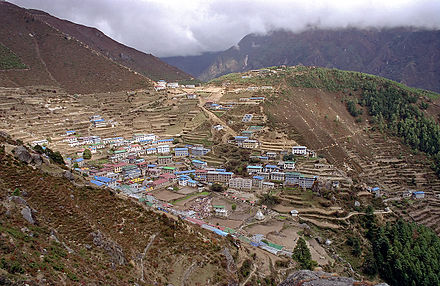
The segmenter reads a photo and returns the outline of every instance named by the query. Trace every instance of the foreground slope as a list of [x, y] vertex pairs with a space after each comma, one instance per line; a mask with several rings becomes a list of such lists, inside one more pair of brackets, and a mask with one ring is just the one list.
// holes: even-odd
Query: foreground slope
[[[217, 54], [209, 64], [203, 64], [207, 61], [199, 61], [199, 59], [205, 59], [207, 55], [178, 58], [170, 58], [170, 63], [194, 75], [203, 80], [208, 80], [232, 72], [241, 72], [276, 65], [296, 65], [300, 64], [313, 66], [332, 67], [340, 69], [357, 71], [374, 74], [413, 86], [436, 91], [440, 91], [440, 67], [436, 64], [440, 59], [440, 31], [417, 30], [408, 28], [395, 28], [397, 29], [367, 30], [350, 29], [332, 30], [308, 30], [301, 33], [294, 33], [286, 31], [277, 31], [264, 35], [250, 34], [244, 37], [237, 45]], [[202, 72], [198, 73], [192, 66], [187, 64], [189, 58], [204, 65]]]
[[7, 48], [22, 61], [25, 67], [4, 70], [0, 70], [0, 86], [15, 87], [34, 85], [46, 85], [62, 87], [70, 93], [87, 93], [138, 89], [147, 88], [152, 85], [151, 80], [146, 77], [131, 71], [127, 68], [110, 60], [82, 43], [68, 36], [53, 28], [30, 13], [27, 10], [6, 2], [0, 2], [0, 34], [1, 44]]
[[40, 20], [46, 23], [67, 35], [71, 36], [114, 61], [130, 68], [135, 71], [144, 75], [156, 81], [162, 79], [170, 81], [190, 80], [192, 76], [164, 62], [150, 54], [146, 54], [130, 47], [128, 47], [110, 38], [100, 31], [98, 29], [81, 25], [65, 20], [60, 19], [42, 11], [34, 10], [29, 10], [30, 13]]
[[74, 186], [82, 181], [77, 178], [74, 184], [62, 176], [58, 178], [59, 169], [50, 164], [44, 163], [41, 168], [52, 172], [55, 176], [43, 172], [17, 160], [6, 153], [12, 146], [5, 142], [2, 136], [2, 144], [6, 145], [6, 151], [3, 145], [0, 151], [0, 257], [0, 280], [24, 281], [32, 285], [42, 284], [47, 285], [75, 284], [100, 285], [127, 285], [135, 283], [139, 285], [192, 285], [203, 284], [208, 280], [215, 284], [224, 284], [233, 283], [237, 278], [227, 270], [227, 260], [223, 252], [225, 247], [231, 247], [230, 243], [199, 228], [195, 229], [179, 220], [156, 213], [133, 201], [106, 190]]

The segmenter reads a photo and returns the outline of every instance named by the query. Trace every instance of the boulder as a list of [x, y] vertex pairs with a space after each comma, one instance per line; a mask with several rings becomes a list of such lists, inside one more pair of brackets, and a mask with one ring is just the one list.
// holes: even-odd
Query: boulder
[[36, 166], [41, 166], [43, 162], [43, 161], [40, 155], [38, 154], [32, 154], [32, 164]]
[[31, 163], [33, 158], [32, 157], [31, 153], [23, 146], [19, 146], [13, 149], [14, 155], [17, 159], [28, 164]]
[[65, 171], [64, 173], [64, 177], [68, 179], [69, 180], [74, 180], [74, 175], [69, 171]]
[[35, 221], [32, 215], [32, 210], [27, 206], [26, 206], [22, 208], [21, 213], [24, 219], [30, 223], [31, 224], [35, 224]]

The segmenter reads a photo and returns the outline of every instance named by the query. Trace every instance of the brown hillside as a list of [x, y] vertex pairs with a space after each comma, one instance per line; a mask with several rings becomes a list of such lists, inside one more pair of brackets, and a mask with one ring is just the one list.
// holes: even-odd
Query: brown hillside
[[[76, 187], [65, 178], [52, 176], [17, 161], [2, 148], [0, 152], [0, 255], [2, 259], [0, 263], [0, 285], [3, 281], [6, 273], [11, 280], [24, 281], [30, 285], [105, 285], [161, 285], [201, 285], [208, 280], [224, 285], [235, 280], [234, 275], [226, 270], [227, 261], [221, 249], [229, 244], [226, 240], [222, 240], [207, 232], [151, 211], [134, 201], [122, 198], [107, 190], [95, 189], [88, 187]], [[31, 211], [34, 223], [25, 220], [23, 215], [26, 209]], [[49, 165], [42, 168], [58, 169]]]
[[0, 71], [0, 86], [9, 86], [48, 85], [62, 87], [70, 93], [87, 93], [136, 89], [151, 87], [151, 80], [133, 72], [127, 68], [113, 62], [107, 58], [94, 52], [89, 48], [78, 41], [63, 34], [48, 25], [22, 8], [6, 2], [0, 2], [0, 37], [2, 44], [14, 52], [29, 69], [23, 69]]
[[29, 10], [35, 17], [44, 22], [57, 29], [63, 33], [71, 36], [84, 43], [94, 50], [99, 52], [107, 57], [144, 75], [154, 80], [164, 79], [168, 81], [172, 81], [187, 80], [192, 78], [192, 76], [162, 61], [153, 55], [144, 53], [135, 49], [126, 46], [110, 38], [96, 28], [88, 27], [57, 18], [45, 12], [36, 10]]

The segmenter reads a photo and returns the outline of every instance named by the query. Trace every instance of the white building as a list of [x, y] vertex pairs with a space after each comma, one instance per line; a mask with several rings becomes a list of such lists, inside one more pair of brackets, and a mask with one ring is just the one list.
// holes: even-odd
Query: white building
[[178, 88], [179, 86], [180, 85], [176, 82], [171, 82], [166, 84], [168, 88]]
[[162, 154], [166, 153], [170, 153], [170, 146], [168, 145], [158, 145], [157, 148], [157, 153], [161, 153]]
[[283, 168], [286, 169], [295, 169], [295, 162], [293, 161], [284, 161], [283, 164]]
[[292, 153], [293, 155], [297, 155], [306, 156], [307, 154], [307, 147], [305, 146], [293, 146], [292, 149]]
[[238, 178], [233, 178], [229, 180], [229, 186], [230, 188], [239, 189], [251, 189], [252, 187], [252, 179], [247, 179], [236, 177]]

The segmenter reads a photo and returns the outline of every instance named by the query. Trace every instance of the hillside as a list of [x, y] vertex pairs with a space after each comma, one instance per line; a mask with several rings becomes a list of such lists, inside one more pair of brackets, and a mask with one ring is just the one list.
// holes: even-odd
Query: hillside
[[[227, 121], [233, 120], [247, 113], [266, 118], [266, 128], [259, 132], [257, 138], [262, 144], [262, 149], [271, 148], [284, 148], [291, 145], [304, 145], [315, 151], [342, 171], [354, 181], [349, 190], [363, 191], [372, 186], [378, 186], [384, 193], [385, 198], [396, 206], [396, 213], [409, 220], [425, 224], [440, 234], [439, 192], [440, 188], [438, 150], [440, 136], [438, 118], [440, 111], [438, 103], [439, 95], [431, 92], [410, 88], [383, 78], [360, 73], [319, 68], [298, 66], [287, 68], [274, 68], [241, 74], [230, 74], [211, 81], [211, 84], [224, 87], [224, 92], [219, 101], [224, 103], [239, 102], [242, 97], [266, 97], [262, 109], [241, 109], [240, 115], [235, 111], [227, 111], [220, 117]], [[405, 200], [409, 190], [420, 190], [427, 194], [427, 200], [417, 200], [409, 203]], [[243, 130], [242, 124], [237, 123], [231, 127]], [[258, 88], [263, 86], [272, 86], [274, 90]], [[251, 124], [262, 125], [257, 121]], [[331, 178], [335, 175], [327, 174]]]
[[209, 280], [217, 284], [234, 283], [237, 277], [227, 269], [228, 259], [222, 254], [225, 247], [233, 251], [235, 247], [226, 240], [215, 236], [201, 229], [196, 229], [175, 218], [153, 212], [135, 201], [105, 190], [82, 186], [80, 177], [70, 181], [63, 176], [63, 170], [45, 162], [37, 169], [18, 160], [5, 152], [16, 147], [5, 142], [5, 138], [1, 136], [2, 146], [0, 153], [0, 257], [0, 281], [10, 280], [33, 285], [77, 285], [88, 284], [129, 285], [135, 283], [139, 285], [167, 285], [171, 283], [175, 285], [196, 285]]
[[100, 31], [98, 29], [81, 25], [65, 20], [60, 19], [42, 11], [34, 10], [27, 11], [43, 22], [48, 24], [61, 32], [74, 38], [85, 44], [92, 49], [100, 53], [118, 63], [123, 65], [156, 81], [162, 79], [169, 81], [174, 81], [187, 80], [193, 78], [190, 75], [162, 61], [153, 55], [144, 53], [133, 48], [124, 45], [110, 38]]
[[151, 80], [144, 76], [135, 73], [124, 67], [95, 52], [84, 44], [66, 35], [51, 27], [26, 10], [2, 0], [0, 4], [0, 34], [1, 44], [10, 50], [27, 68], [22, 67], [0, 71], [0, 86], [15, 87], [34, 85], [45, 85], [61, 87], [70, 93], [88, 93], [127, 90], [148, 88], [152, 85]]
[[[317, 66], [364, 72], [377, 75], [397, 81], [413, 87], [417, 87], [440, 92], [440, 67], [436, 64], [440, 59], [440, 31], [430, 31], [405, 28], [394, 28], [396, 29], [368, 30], [347, 29], [343, 30], [309, 30], [298, 34], [286, 31], [277, 31], [264, 35], [250, 34], [246, 36], [235, 46], [225, 51], [218, 53], [211, 63], [206, 62], [206, 55], [178, 58], [163, 59], [203, 80], [208, 80], [232, 72], [242, 72], [269, 66], [282, 65], [292, 66], [301, 64], [309, 66]], [[199, 62], [202, 66], [195, 69], [192, 62]]]

